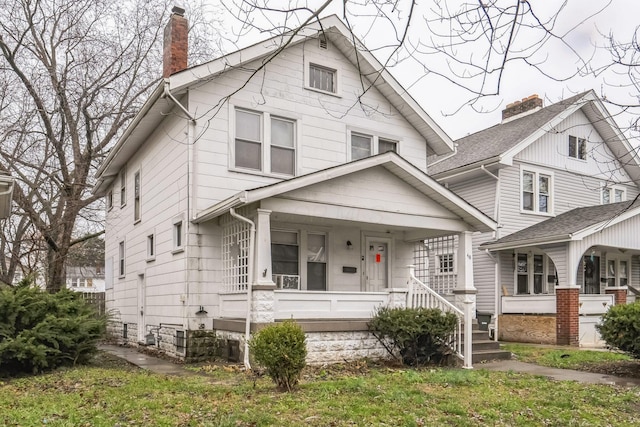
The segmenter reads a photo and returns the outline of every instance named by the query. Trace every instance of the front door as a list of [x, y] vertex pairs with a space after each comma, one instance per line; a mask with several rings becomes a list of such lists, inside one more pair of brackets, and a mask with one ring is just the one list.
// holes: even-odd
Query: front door
[[584, 294], [600, 294], [600, 256], [585, 256], [583, 260], [584, 268]]
[[365, 247], [366, 253], [365, 258], [366, 262], [365, 277], [365, 285], [366, 291], [373, 292], [379, 292], [388, 287], [389, 275], [389, 259], [390, 261], [389, 250], [390, 242], [386, 239], [367, 238]]

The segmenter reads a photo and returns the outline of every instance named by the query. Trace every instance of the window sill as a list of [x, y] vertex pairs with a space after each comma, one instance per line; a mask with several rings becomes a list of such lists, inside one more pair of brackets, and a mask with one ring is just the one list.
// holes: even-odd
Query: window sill
[[555, 217], [555, 214], [551, 213], [543, 212], [530, 211], [521, 209], [520, 212], [521, 214], [535, 216], [549, 217], [550, 218]]
[[145, 262], [146, 261], [148, 263], [154, 262], [156, 260], [155, 256], [151, 257], [146, 258]]
[[120, 275], [119, 274], [118, 279], [123, 279], [127, 276], [125, 275]]
[[120, 207], [121, 209], [125, 207], [126, 207], [126, 202], [125, 204], [121, 204]]
[[332, 96], [338, 98], [342, 98], [341, 94], [337, 92], [330, 92], [315, 88], [306, 85], [305, 84], [304, 89], [314, 92], [326, 95]]
[[184, 247], [178, 247], [180, 248], [176, 248], [171, 251], [171, 253], [175, 255], [176, 254], [178, 254], [184, 252]]
[[134, 226], [140, 223], [141, 223], [141, 219], [136, 219], [138, 220], [134, 220], [133, 224]]
[[269, 173], [258, 170], [249, 169], [245, 169], [234, 167], [229, 168], [230, 173], [231, 172], [254, 175], [271, 178], [282, 179], [290, 179], [295, 177], [296, 175], [281, 174]]

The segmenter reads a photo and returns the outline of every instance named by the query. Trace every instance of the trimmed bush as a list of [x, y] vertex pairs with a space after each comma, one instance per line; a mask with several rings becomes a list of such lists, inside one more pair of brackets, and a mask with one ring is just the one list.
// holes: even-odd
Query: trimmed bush
[[64, 289], [54, 295], [30, 284], [22, 284], [18, 286], [0, 290], [0, 375], [11, 375], [22, 372], [36, 373], [64, 365], [72, 365], [87, 362], [97, 350], [97, 341], [103, 337], [106, 327], [106, 319], [96, 316], [94, 309], [85, 303], [78, 294]]
[[611, 347], [616, 348], [624, 352], [637, 359], [640, 359], [640, 302], [636, 302], [631, 304], [626, 304], [613, 306], [602, 317], [601, 323], [595, 326], [605, 342]]
[[291, 320], [267, 326], [256, 333], [252, 338], [249, 344], [251, 352], [255, 361], [264, 368], [280, 390], [290, 391], [298, 384], [302, 371], [306, 364], [307, 352], [304, 333], [299, 325]]
[[413, 366], [431, 363], [442, 363], [451, 352], [451, 338], [457, 325], [457, 316], [452, 313], [444, 313], [438, 309], [416, 308], [396, 308], [380, 307], [369, 323], [369, 330], [382, 344], [391, 355], [395, 357], [400, 354], [403, 364]]

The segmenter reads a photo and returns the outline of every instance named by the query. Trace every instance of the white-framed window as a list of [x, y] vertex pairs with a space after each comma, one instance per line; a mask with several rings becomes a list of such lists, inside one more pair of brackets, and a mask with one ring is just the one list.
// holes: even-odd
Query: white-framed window
[[125, 266], [126, 266], [125, 261], [125, 242], [124, 240], [119, 242], [118, 259], [118, 275], [120, 278], [124, 277], [126, 273]]
[[546, 214], [551, 214], [553, 211], [553, 174], [529, 168], [521, 168], [521, 210], [525, 212], [532, 212]]
[[325, 94], [339, 97], [341, 93], [342, 78], [342, 74], [340, 63], [329, 59], [323, 51], [323, 55], [305, 55], [304, 64], [304, 88], [313, 91]]
[[384, 153], [390, 151], [398, 152], [398, 141], [392, 139], [380, 137], [376, 135], [371, 135], [354, 131], [351, 131], [349, 136], [350, 140], [350, 160], [352, 161], [362, 159], [374, 155]]
[[619, 202], [626, 201], [626, 190], [624, 187], [616, 185], [603, 185], [601, 192], [601, 203], [604, 204], [615, 203]]
[[296, 120], [282, 117], [266, 112], [261, 112], [238, 108], [234, 108], [235, 116], [235, 133], [232, 164], [233, 168], [251, 171], [255, 171], [272, 174], [292, 176], [296, 174], [296, 155], [297, 137]]
[[450, 275], [456, 273], [456, 255], [453, 251], [449, 253], [444, 253], [436, 254], [436, 270], [438, 275]]
[[119, 180], [120, 182], [120, 206], [123, 207], [126, 205], [126, 168], [123, 167], [122, 172], [121, 170]]
[[337, 70], [332, 68], [327, 67], [313, 63], [309, 63], [309, 87], [325, 92], [336, 93], [337, 89]]
[[108, 211], [112, 209], [113, 207], [113, 190], [109, 190], [106, 195], [105, 197], [106, 203], [106, 207]]
[[546, 255], [539, 253], [517, 253], [514, 254], [515, 262], [515, 293], [519, 295], [536, 294], [550, 294], [554, 293], [555, 276], [555, 270], [552, 262]]
[[307, 290], [319, 290], [323, 291], [327, 290], [327, 271], [326, 234], [312, 233], [307, 233], [307, 267], [306, 276]]
[[149, 262], [155, 260], [156, 254], [156, 243], [155, 234], [151, 233], [147, 235], [146, 244], [146, 248], [147, 254], [146, 258], [147, 262]]
[[317, 291], [327, 291], [327, 234], [321, 232], [301, 230], [281, 230], [273, 229], [271, 233], [272, 271], [274, 282], [278, 288], [289, 289], [303, 289]]
[[184, 240], [185, 236], [184, 223], [182, 217], [174, 218], [172, 223], [173, 225], [172, 229], [173, 229], [172, 235], [173, 241], [173, 248], [172, 253], [176, 253], [180, 252], [184, 250]]
[[606, 265], [606, 273], [607, 287], [624, 287], [628, 285], [628, 280], [630, 273], [629, 269], [631, 264], [629, 259], [623, 258], [611, 257], [607, 256]]
[[569, 156], [570, 157], [581, 160], [586, 160], [587, 154], [587, 146], [586, 139], [573, 136], [569, 136], [569, 144], [568, 148]]
[[134, 173], [134, 222], [139, 222], [141, 219], [141, 211], [140, 198], [141, 196], [140, 172], [139, 170]]

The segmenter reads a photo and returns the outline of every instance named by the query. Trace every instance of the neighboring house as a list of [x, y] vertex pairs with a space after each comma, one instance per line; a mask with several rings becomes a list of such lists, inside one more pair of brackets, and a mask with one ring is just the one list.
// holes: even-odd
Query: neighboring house
[[499, 229], [494, 233], [479, 233], [473, 238], [474, 282], [478, 290], [477, 305], [479, 311], [496, 315], [499, 339], [577, 345], [595, 345], [600, 341], [594, 327], [602, 313], [614, 304], [625, 303], [627, 290], [640, 287], [640, 203], [636, 201], [640, 179], [638, 156], [594, 92], [588, 91], [544, 108], [536, 95], [510, 105], [504, 110], [502, 123], [456, 141], [456, 154], [429, 160], [429, 172], [436, 179], [496, 220]]
[[453, 143], [336, 16], [328, 17], [293, 34], [276, 37], [193, 68], [186, 68], [186, 20], [176, 8], [165, 31], [165, 76], [99, 169], [96, 192], [106, 196], [106, 307], [116, 312], [116, 331], [125, 341], [153, 343], [176, 357], [188, 357], [192, 339], [202, 331], [213, 331], [233, 349], [262, 324], [294, 318], [307, 332], [310, 362], [331, 362], [356, 357], [382, 355], [384, 351], [367, 331], [367, 321], [378, 305], [406, 306], [431, 293], [411, 277], [408, 265], [413, 264], [425, 238], [454, 234], [458, 240], [456, 285], [459, 307], [464, 299], [471, 305], [475, 294], [471, 271], [471, 232], [490, 232], [496, 228], [492, 220], [427, 175], [427, 155], [452, 153]]
[[66, 266], [66, 288], [76, 292], [89, 293], [99, 293], [105, 291], [105, 274], [103, 266]]

